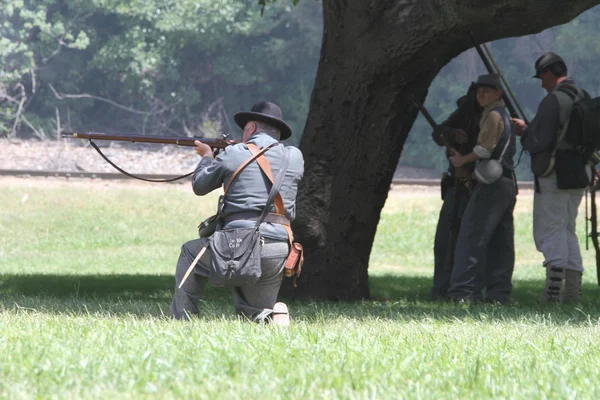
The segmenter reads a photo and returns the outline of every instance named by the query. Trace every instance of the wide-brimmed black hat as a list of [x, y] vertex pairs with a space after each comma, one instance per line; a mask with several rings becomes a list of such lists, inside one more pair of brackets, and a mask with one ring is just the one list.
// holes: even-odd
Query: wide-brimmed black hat
[[259, 102], [254, 105], [249, 112], [239, 112], [234, 115], [234, 119], [238, 126], [243, 129], [247, 123], [247, 122], [252, 121], [264, 122], [280, 130], [280, 140], [284, 140], [290, 137], [292, 133], [290, 126], [282, 120], [282, 112], [279, 106], [270, 102]]
[[475, 83], [473, 84], [477, 87], [489, 87], [498, 90], [503, 90], [503, 89], [500, 77], [496, 74], [487, 74], [485, 75], [480, 75]]
[[535, 68], [536, 74], [532, 77], [539, 78], [539, 74], [545, 69], [551, 65], [561, 62], [564, 64], [564, 60], [558, 55], [552, 52], [547, 52], [538, 58], [535, 63]]

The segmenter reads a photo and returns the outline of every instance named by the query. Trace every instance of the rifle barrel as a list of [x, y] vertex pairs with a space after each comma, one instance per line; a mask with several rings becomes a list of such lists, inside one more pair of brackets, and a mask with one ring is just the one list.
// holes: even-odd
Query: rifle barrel
[[[502, 97], [505, 103], [506, 107], [507, 107], [512, 118], [519, 118], [519, 115], [516, 110], [511, 100], [508, 96], [507, 92], [505, 91]], [[475, 47], [488, 71], [489, 74], [494, 74], [498, 72], [492, 67], [483, 51], [480, 46], [481, 45], [476, 45]]]
[[493, 64], [496, 70], [516, 107], [521, 115], [522, 119], [524, 120], [527, 125], [529, 125], [529, 122], [524, 112], [511, 89], [501, 70], [495, 60], [491, 52], [485, 42], [482, 46], [492, 64]]
[[433, 129], [437, 128], [438, 126], [437, 122], [434, 119], [428, 111], [424, 106], [420, 104], [411, 96], [411, 100], [415, 106], [421, 113]]
[[[439, 126], [435, 120], [428, 111], [425, 107], [424, 105], [420, 104], [411, 96], [411, 100], [415, 106], [421, 113], [425, 118], [432, 128], [435, 129]], [[449, 150], [456, 150], [452, 148], [452, 147], [444, 137], [442, 134], [440, 137], [445, 147]]]
[[122, 141], [134, 143], [144, 143], [173, 144], [181, 146], [195, 147], [194, 141], [199, 141], [208, 145], [212, 148], [224, 148], [230, 145], [238, 143], [238, 142], [231, 140], [194, 137], [159, 136], [134, 135], [124, 134], [112, 134], [92, 132], [80, 132], [62, 131], [60, 136], [71, 138], [95, 140]]
[[[475, 48], [479, 55], [483, 63], [489, 74], [497, 74], [501, 77], [502, 81], [506, 84], [506, 83], [499, 70], [496, 71], [490, 62], [490, 61], [482, 49], [482, 46], [476, 42], [474, 37], [470, 33], [470, 37], [473, 43]], [[506, 106], [507, 107], [512, 118], [519, 118], [519, 115], [516, 110], [511, 100], [506, 91], [505, 90], [502, 96]]]

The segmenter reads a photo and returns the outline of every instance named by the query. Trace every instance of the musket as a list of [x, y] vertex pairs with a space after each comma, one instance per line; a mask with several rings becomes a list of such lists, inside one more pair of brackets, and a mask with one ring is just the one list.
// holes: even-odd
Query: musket
[[93, 140], [121, 141], [133, 143], [145, 143], [172, 144], [182, 146], [195, 147], [195, 141], [201, 142], [209, 146], [215, 151], [237, 143], [236, 141], [223, 139], [196, 137], [158, 136], [137, 135], [117, 133], [112, 134], [104, 133], [77, 131], [62, 131], [60, 136], [69, 138], [88, 139], [93, 148], [98, 152], [103, 159], [118, 171], [127, 176], [140, 180], [151, 182], [171, 182], [188, 177], [193, 174], [193, 171], [187, 174], [173, 178], [163, 179], [149, 179], [134, 175], [126, 171], [117, 165], [104, 154]]
[[[520, 118], [524, 120], [526, 124], [530, 124], [519, 103], [516, 98], [502, 72], [498, 65], [495, 61], [489, 49], [485, 43], [481, 45], [476, 42], [473, 35], [469, 34], [474, 46], [480, 57], [485, 67], [489, 74], [497, 74], [500, 78], [503, 84], [506, 89], [502, 96], [512, 118]], [[520, 113], [520, 116], [516, 109], [515, 104]]]
[[492, 54], [487, 45], [485, 43], [481, 45], [502, 81], [505, 87], [513, 101], [520, 114], [522, 119], [524, 120], [527, 125], [529, 125], [529, 122], [520, 104], [517, 100], [506, 79], [500, 68], [496, 62]]
[[194, 141], [199, 141], [209, 146], [214, 149], [221, 149], [237, 143], [236, 141], [216, 138], [192, 137], [161, 136], [138, 135], [115, 133], [113, 134], [81, 131], [61, 131], [61, 137], [95, 140], [120, 141], [135, 143], [146, 143], [169, 144], [184, 146], [195, 147]]
[[[426, 120], [435, 131], [439, 126], [435, 120], [424, 106], [416, 101], [411, 95], [410, 98], [415, 107], [418, 109]], [[456, 151], [446, 140], [443, 135], [439, 135], [445, 147], [452, 153]]]

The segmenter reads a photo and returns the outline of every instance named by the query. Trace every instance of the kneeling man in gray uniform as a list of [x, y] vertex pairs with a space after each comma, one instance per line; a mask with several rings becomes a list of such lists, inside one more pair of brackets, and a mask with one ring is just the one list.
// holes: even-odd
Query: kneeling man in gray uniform
[[[214, 159], [211, 147], [196, 141], [196, 151], [202, 157], [193, 175], [192, 182], [194, 194], [201, 196], [224, 186], [226, 193], [222, 201], [221, 224], [217, 227], [218, 231], [259, 227], [260, 239], [260, 264], [258, 268], [259, 278], [253, 283], [232, 286], [235, 309], [238, 313], [255, 322], [269, 321], [282, 325], [290, 324], [287, 306], [283, 303], [277, 303], [277, 298], [283, 276], [284, 264], [288, 256], [291, 237], [289, 222], [295, 218], [297, 186], [304, 173], [304, 161], [301, 153], [296, 147], [286, 146], [278, 142], [291, 137], [291, 128], [282, 119], [281, 109], [273, 103], [261, 102], [253, 106], [251, 112], [240, 112], [235, 115], [235, 121], [243, 130], [243, 142], [229, 146]], [[199, 312], [197, 304], [202, 297], [206, 285], [215, 272], [212, 260], [211, 237], [190, 240], [183, 245], [176, 269], [176, 287], [170, 310], [173, 318], [182, 319]], [[273, 206], [269, 206], [270, 214], [262, 213], [268, 203], [273, 204], [269, 195], [274, 186], [278, 187], [279, 203], [283, 209], [281, 215], [272, 213]], [[262, 150], [272, 174], [278, 176], [273, 183], [253, 156]], [[237, 247], [236, 242], [228, 246]]]

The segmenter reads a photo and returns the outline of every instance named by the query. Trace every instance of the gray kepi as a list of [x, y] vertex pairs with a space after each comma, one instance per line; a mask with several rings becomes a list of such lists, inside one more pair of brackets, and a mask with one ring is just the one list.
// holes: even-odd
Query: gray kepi
[[[504, 147], [499, 159], [484, 159], [477, 161], [474, 173], [474, 175], [477, 181], [484, 184], [490, 184], [495, 182], [503, 175], [503, 169], [502, 160], [511, 140], [510, 135]], [[476, 87], [489, 87], [498, 90], [503, 90], [500, 78], [497, 74], [479, 75], [477, 82], [474, 83]]]
[[538, 58], [535, 63], [535, 68], [536, 74], [532, 77], [540, 79], [540, 73], [553, 64], [562, 63], [564, 64], [564, 60], [560, 56], [555, 53], [551, 52], [547, 52]]
[[282, 112], [280, 107], [273, 103], [269, 102], [261, 102], [254, 104], [250, 112], [239, 112], [234, 115], [234, 120], [240, 128], [244, 129], [245, 125], [250, 121], [264, 122], [280, 130], [280, 140], [288, 139], [292, 133], [290, 126], [282, 119]]

